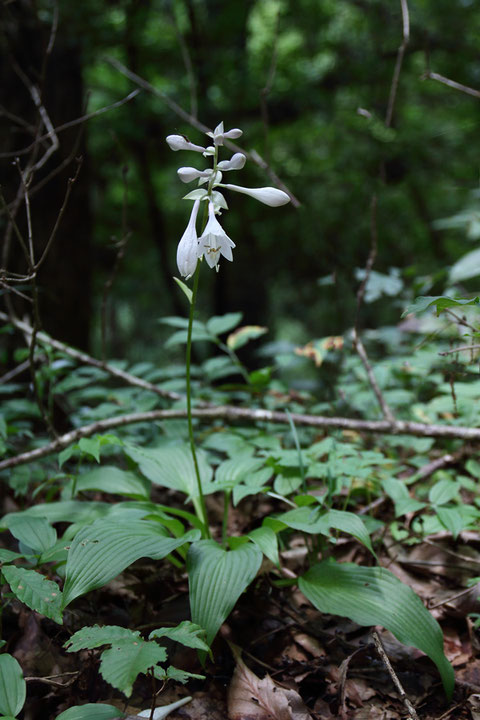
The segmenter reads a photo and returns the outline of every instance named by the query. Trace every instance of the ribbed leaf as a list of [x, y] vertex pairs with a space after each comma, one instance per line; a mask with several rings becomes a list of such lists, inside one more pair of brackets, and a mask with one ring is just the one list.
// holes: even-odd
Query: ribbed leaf
[[249, 543], [230, 551], [225, 550], [213, 540], [202, 540], [190, 546], [187, 561], [187, 567], [189, 575], [189, 589], [192, 621], [205, 629], [207, 644], [211, 644], [218, 630], [233, 608], [238, 598], [255, 577], [261, 563], [262, 554], [257, 546]]
[[103, 652], [100, 667], [100, 671], [104, 679], [127, 696], [131, 696], [133, 684], [139, 673], [145, 673], [158, 663], [166, 661], [166, 650], [153, 641], [145, 641], [140, 638], [136, 640], [126, 639], [118, 640], [111, 648]]
[[439, 670], [447, 696], [451, 699], [454, 683], [453, 669], [444, 654], [442, 632], [438, 624], [422, 603], [419, 597], [388, 570], [377, 567], [364, 567], [348, 563], [342, 564], [326, 561], [312, 567], [299, 581], [299, 588], [315, 607], [323, 612], [346, 617], [363, 626], [375, 625], [379, 624], [391, 631], [400, 642], [418, 648], [431, 658]]
[[189, 621], [182, 621], [177, 627], [169, 628], [160, 628], [153, 631], [149, 634], [149, 639], [157, 639], [163, 637], [168, 637], [169, 639], [182, 644], [187, 647], [203, 650], [208, 652], [208, 646], [202, 638], [205, 634], [205, 630], [199, 626]]
[[94, 649], [103, 645], [113, 644], [119, 640], [123, 640], [128, 639], [133, 641], [141, 639], [139, 631], [135, 631], [119, 626], [102, 626], [96, 625], [94, 626], [84, 627], [72, 635], [64, 645], [68, 652], [76, 652], [83, 649]]
[[248, 533], [248, 537], [259, 547], [263, 554], [271, 560], [275, 565], [279, 566], [278, 541], [277, 536], [271, 527], [266, 526], [262, 526]]
[[35, 517], [23, 514], [11, 516], [8, 526], [10, 531], [14, 537], [26, 546], [36, 552], [41, 552], [46, 550], [53, 546], [57, 539], [57, 534], [55, 530], [44, 517]]
[[91, 490], [96, 490], [114, 494], [149, 499], [149, 483], [144, 479], [140, 478], [132, 472], [123, 470], [114, 466], [102, 466], [91, 470], [78, 476], [76, 482], [76, 492]]
[[62, 625], [62, 594], [59, 587], [55, 582], [48, 580], [42, 575], [34, 570], [21, 568], [11, 565], [2, 568], [2, 572], [12, 591], [18, 599], [30, 608], [51, 619]]
[[123, 525], [111, 520], [101, 520], [81, 529], [74, 538], [69, 550], [66, 567], [66, 577], [63, 596], [63, 607], [67, 606], [76, 597], [104, 585], [141, 557], [160, 559], [185, 543], [196, 540], [200, 534], [198, 530], [192, 530], [181, 538], [171, 538], [159, 523], [136, 520], [132, 520]]
[[0, 713], [9, 716], [16, 716], [22, 708], [25, 701], [26, 693], [26, 684], [24, 679], [22, 670], [17, 660], [11, 654], [2, 654], [0, 657]]
[[[184, 493], [191, 498], [198, 497], [197, 481], [190, 448], [185, 445], [174, 446], [146, 449], [134, 446], [126, 446], [126, 452], [138, 465], [140, 472], [154, 484], [173, 489]], [[201, 450], [197, 450], [197, 457], [202, 485], [206, 487], [211, 480], [213, 472], [211, 466], [207, 463], [206, 454]], [[216, 490], [212, 487], [210, 493]]]
[[329, 535], [332, 528], [352, 535], [369, 549], [374, 555], [369, 534], [362, 520], [357, 516], [351, 512], [332, 510], [323, 513], [319, 507], [312, 508], [308, 506], [303, 506], [279, 515], [277, 518], [286, 525], [295, 529], [312, 534], [318, 534]]
[[125, 714], [116, 708], [112, 706], [104, 704], [89, 703], [79, 706], [74, 706], [68, 709], [57, 716], [56, 720], [117, 720], [121, 718], [125, 718]]

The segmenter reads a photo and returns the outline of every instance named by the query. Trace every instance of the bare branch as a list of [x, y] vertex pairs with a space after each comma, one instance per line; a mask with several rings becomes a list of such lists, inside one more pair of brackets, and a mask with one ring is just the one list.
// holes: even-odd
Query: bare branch
[[400, 74], [403, 62], [405, 51], [409, 41], [410, 32], [409, 13], [407, 0], [400, 0], [401, 4], [402, 18], [402, 42], [398, 49], [394, 72], [391, 85], [389, 98], [386, 115], [385, 123], [386, 127], [390, 127], [392, 122], [396, 98], [398, 89]]
[[375, 630], [372, 634], [377, 651], [386, 667], [405, 707], [411, 720], [419, 720], [418, 716], [415, 709], [406, 694], [394, 670], [388, 657], [381, 639], [379, 635]]
[[422, 77], [422, 79], [429, 79], [437, 81], [449, 87], [474, 97], [480, 100], [480, 91], [445, 77], [440, 74], [431, 71], [427, 71]]
[[[191, 416], [204, 420], [221, 420], [251, 422], [263, 422], [290, 425], [290, 419], [297, 425], [326, 429], [336, 428], [344, 430], [382, 434], [402, 434], [420, 437], [447, 438], [467, 440], [480, 442], [480, 428], [476, 428], [460, 426], [434, 425], [396, 420], [393, 424], [387, 421], [368, 421], [339, 417], [330, 417], [274, 411], [259, 409], [240, 408], [232, 406], [193, 407]], [[57, 438], [51, 442], [41, 447], [4, 460], [0, 462], [0, 471], [41, 459], [61, 450], [82, 438], [140, 422], [153, 422], [187, 418], [187, 409], [179, 408], [127, 414], [102, 420], [81, 427]]]

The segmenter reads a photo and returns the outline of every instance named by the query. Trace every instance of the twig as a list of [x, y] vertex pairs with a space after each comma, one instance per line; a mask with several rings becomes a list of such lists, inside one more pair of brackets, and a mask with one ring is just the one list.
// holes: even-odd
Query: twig
[[[172, 111], [193, 127], [203, 133], [211, 132], [211, 129], [202, 123], [195, 117], [186, 111], [166, 94], [135, 73], [130, 70], [114, 58], [106, 57], [105, 60], [134, 83], [163, 100]], [[230, 149], [234, 151], [243, 153], [246, 157], [254, 162], [269, 175], [270, 179], [281, 189], [289, 195], [292, 205], [296, 208], [300, 207], [301, 203], [280, 179], [266, 161], [255, 151], [247, 151], [229, 140], [226, 140], [224, 144]]]
[[424, 465], [414, 474], [414, 481], [423, 480], [429, 477], [434, 473], [441, 469], [457, 463], [465, 457], [474, 453], [475, 449], [469, 446], [465, 446], [453, 453], [448, 453]]
[[[383, 434], [403, 434], [422, 437], [454, 438], [480, 442], [480, 429], [461, 426], [443, 426], [401, 421], [396, 420], [393, 424], [387, 421], [366, 421], [340, 417], [329, 417], [291, 413], [290, 418], [298, 425], [327, 429], [334, 428]], [[159, 410], [122, 415], [95, 422], [72, 431], [39, 448], [6, 459], [0, 462], [0, 471], [40, 459], [60, 450], [82, 438], [134, 423], [165, 421], [173, 419], [186, 419], [187, 411], [183, 408]], [[192, 417], [204, 420], [221, 420], [251, 422], [263, 422], [279, 424], [289, 424], [289, 416], [284, 412], [261, 409], [253, 409], [230, 406], [193, 407]], [[144, 383], [137, 378], [135, 384]], [[413, 561], [409, 564], [423, 564]]]
[[418, 716], [415, 709], [406, 694], [391, 664], [379, 635], [375, 630], [372, 634], [377, 651], [386, 667], [392, 679], [392, 680], [398, 691], [401, 699], [409, 714], [409, 720], [419, 720]]
[[390, 127], [392, 122], [395, 103], [398, 89], [400, 74], [403, 62], [405, 51], [409, 41], [410, 30], [409, 15], [407, 0], [400, 0], [401, 4], [402, 18], [402, 42], [398, 49], [397, 54], [396, 62], [393, 75], [390, 92], [385, 122], [385, 127]]
[[464, 318], [460, 317], [454, 312], [451, 309], [447, 308], [443, 311], [445, 312], [454, 318], [458, 324], [462, 325], [470, 329], [474, 332], [478, 332], [478, 328], [471, 324]]
[[450, 79], [435, 72], [428, 71], [423, 74], [422, 79], [430, 79], [435, 80], [447, 86], [469, 95], [474, 97], [480, 100], [480, 91]]
[[374, 194], [371, 201], [371, 244], [369, 254], [367, 261], [363, 280], [357, 292], [355, 322], [353, 330], [353, 346], [360, 358], [367, 374], [368, 380], [380, 406], [384, 418], [391, 423], [395, 422], [394, 416], [385, 400], [376, 380], [373, 370], [369, 362], [367, 354], [363, 344], [360, 338], [358, 329], [360, 310], [363, 300], [365, 291], [376, 256], [377, 252], [377, 224], [376, 220], [377, 202], [377, 198]]
[[[96, 359], [89, 355], [52, 338], [47, 334], [43, 332], [38, 332], [37, 337], [38, 341], [44, 343], [82, 363], [100, 369], [130, 385], [136, 386], [155, 393], [163, 397], [173, 400], [178, 400], [184, 397], [177, 393], [164, 390], [153, 384], [129, 373], [119, 369], [109, 364]], [[16, 319], [11, 319], [4, 313], [0, 311], [0, 321], [9, 322], [28, 336], [33, 332], [33, 328], [27, 323]]]
[[480, 344], [472, 344], [474, 345], [470, 345], [458, 347], [451, 350], [440, 352], [438, 352], [438, 355], [443, 356], [454, 354], [458, 352], [466, 351], [471, 350], [475, 350], [480, 349]]

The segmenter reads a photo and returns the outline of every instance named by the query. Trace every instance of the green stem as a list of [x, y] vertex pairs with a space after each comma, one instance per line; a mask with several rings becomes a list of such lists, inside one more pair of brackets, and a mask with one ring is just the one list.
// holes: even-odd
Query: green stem
[[199, 281], [200, 267], [199, 261], [194, 274], [194, 279], [190, 307], [188, 328], [187, 335], [186, 358], [186, 383], [187, 409], [188, 429], [190, 445], [194, 466], [197, 482], [198, 496], [201, 512], [201, 517], [199, 516], [204, 526], [204, 538], [211, 539], [208, 523], [208, 519], [198, 462], [195, 445], [192, 416], [191, 387], [191, 360], [192, 334], [194, 315]]
[[222, 545], [225, 549], [227, 546], [227, 541], [228, 521], [229, 509], [231, 493], [231, 490], [226, 490], [224, 493], [224, 506], [222, 526]]

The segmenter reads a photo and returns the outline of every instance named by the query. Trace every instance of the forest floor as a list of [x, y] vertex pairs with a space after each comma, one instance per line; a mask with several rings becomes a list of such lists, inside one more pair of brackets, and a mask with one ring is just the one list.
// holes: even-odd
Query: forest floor
[[[455, 543], [449, 533], [430, 537], [415, 545], [400, 545], [384, 534], [378, 562], [414, 589], [441, 624], [445, 640], [445, 653], [455, 669], [456, 686], [452, 702], [447, 702], [437, 670], [425, 654], [401, 644], [383, 628], [362, 628], [345, 618], [319, 613], [295, 587], [279, 587], [279, 573], [265, 560], [255, 583], [243, 594], [212, 645], [213, 655], [202, 668], [195, 651], [181, 646], [169, 648], [169, 659], [175, 667], [206, 676], [183, 685], [169, 681], [165, 686], [141, 674], [129, 702], [102, 679], [99, 670], [99, 649], [68, 654], [62, 647], [74, 631], [86, 625], [118, 625], [145, 632], [160, 626], [173, 626], [189, 617], [187, 577], [166, 562], [159, 563], [146, 559], [137, 562], [103, 588], [76, 600], [64, 615], [64, 628], [32, 611], [13, 597], [3, 611], [3, 632], [7, 651], [17, 657], [27, 678], [27, 700], [22, 716], [23, 720], [52, 720], [71, 705], [89, 702], [113, 704], [131, 717], [151, 706], [153, 695], [157, 706], [166, 705], [188, 695], [193, 699], [168, 716], [173, 720], [351, 720], [416, 720], [410, 706], [415, 707], [418, 720], [480, 719], [480, 638], [468, 613], [477, 612], [478, 586], [465, 590], [466, 581], [477, 575], [480, 564], [480, 533], [463, 532]], [[301, 533], [280, 556], [285, 575], [295, 577], [303, 567], [307, 550]], [[253, 506], [244, 502], [231, 513], [232, 531], [245, 530], [251, 520], [251, 510], [256, 517], [271, 512], [271, 500], [266, 497]], [[334, 551], [337, 560], [369, 564], [368, 552], [354, 540], [340, 538]], [[386, 521], [391, 510], [389, 500], [377, 505], [376, 514]], [[208, 498], [212, 518], [222, 515], [212, 496]], [[379, 652], [376, 632], [394, 672]], [[12, 499], [5, 497], [4, 512], [16, 509]], [[221, 534], [220, 523], [212, 528], [215, 538]]]

